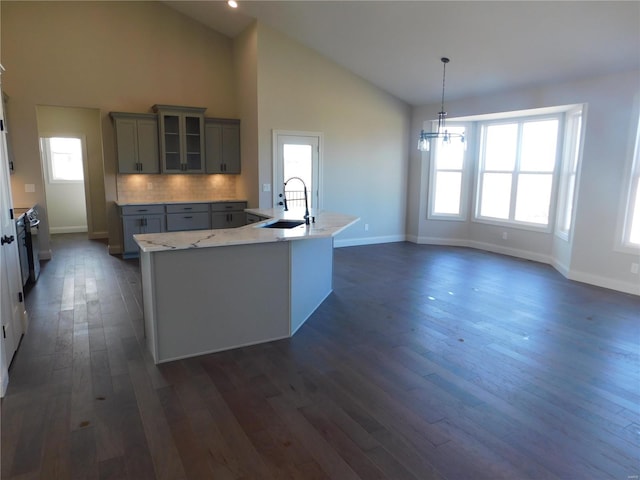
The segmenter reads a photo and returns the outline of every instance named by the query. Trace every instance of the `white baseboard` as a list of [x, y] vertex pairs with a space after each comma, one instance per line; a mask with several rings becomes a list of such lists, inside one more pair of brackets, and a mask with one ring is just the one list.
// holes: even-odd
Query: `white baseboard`
[[389, 235], [391, 236], [370, 237], [362, 238], [358, 238], [339, 240], [334, 240], [334, 247], [339, 248], [343, 247], [358, 246], [377, 244], [386, 243], [401, 242], [407, 239], [406, 235]]
[[[447, 246], [470, 247], [470, 241], [458, 239], [450, 238], [428, 237], [424, 237], [410, 236], [415, 239], [414, 243], [420, 244], [435, 245]], [[414, 241], [408, 239], [410, 241]]]
[[630, 294], [636, 295], [640, 295], [640, 284], [622, 281], [588, 273], [576, 271], [575, 270], [564, 276], [571, 280], [589, 284]]
[[541, 263], [548, 264], [553, 266], [552, 257], [549, 255], [542, 254], [525, 250], [511, 248], [482, 242], [471, 241], [469, 242], [469, 247], [509, 256], [535, 261]]
[[50, 249], [48, 250], [44, 250], [40, 249], [39, 251], [39, 255], [38, 256], [40, 260], [50, 260], [52, 257], [52, 253]]
[[534, 261], [550, 265], [567, 279], [635, 295], [640, 295], [640, 284], [636, 284], [578, 271], [572, 270], [566, 265], [560, 262], [552, 256], [524, 250], [505, 247], [488, 243], [449, 238], [423, 237], [412, 236], [408, 236], [407, 240], [420, 244], [467, 247]]
[[559, 262], [556, 258], [552, 258], [552, 263], [551, 265], [560, 273], [566, 278], [569, 278], [570, 270], [570, 269], [566, 264]]
[[55, 234], [76, 233], [84, 233], [88, 232], [88, 227], [80, 225], [79, 226], [57, 227], [49, 227], [50, 234]]

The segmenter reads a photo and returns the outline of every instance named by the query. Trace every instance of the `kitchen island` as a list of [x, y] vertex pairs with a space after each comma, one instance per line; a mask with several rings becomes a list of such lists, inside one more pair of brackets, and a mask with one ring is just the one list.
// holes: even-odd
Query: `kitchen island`
[[357, 221], [358, 217], [328, 212], [310, 213], [315, 223], [284, 229], [265, 227], [279, 220], [302, 219], [303, 212], [278, 209], [247, 209], [248, 213], [269, 219], [237, 228], [134, 235], [134, 239], [139, 247], [143, 294], [145, 335], [147, 345], [156, 363], [163, 362], [280, 339], [292, 336], [332, 291], [333, 237]]

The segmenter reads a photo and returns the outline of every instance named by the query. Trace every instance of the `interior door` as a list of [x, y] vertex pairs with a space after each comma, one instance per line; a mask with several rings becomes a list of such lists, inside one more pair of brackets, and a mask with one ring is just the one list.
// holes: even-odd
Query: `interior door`
[[321, 209], [321, 190], [320, 163], [322, 140], [322, 134], [313, 132], [302, 132], [274, 131], [273, 135], [274, 153], [274, 176], [273, 195], [275, 207], [283, 206], [282, 194], [286, 193], [289, 208], [304, 208], [303, 183], [307, 190], [308, 208]]
[[2, 326], [2, 332], [0, 332], [0, 396], [4, 396], [8, 383], [8, 367], [16, 350], [25, 327], [22, 322], [24, 311], [22, 300], [22, 287], [18, 246], [15, 224], [11, 214], [12, 206], [11, 188], [9, 180], [9, 163], [6, 138], [4, 113], [0, 101], [0, 237], [2, 241], [0, 248], [0, 322]]

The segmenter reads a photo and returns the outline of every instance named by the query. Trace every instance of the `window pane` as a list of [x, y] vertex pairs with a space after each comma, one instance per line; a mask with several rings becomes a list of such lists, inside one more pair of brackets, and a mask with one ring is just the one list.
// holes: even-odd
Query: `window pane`
[[49, 146], [51, 157], [51, 164], [52, 180], [77, 181], [82, 181], [84, 177], [83, 170], [81, 140], [78, 138], [71, 138], [53, 137], [49, 139]]
[[[315, 188], [312, 184], [312, 145], [287, 144], [283, 144], [283, 173], [284, 179], [288, 179], [292, 177], [298, 177], [302, 179], [306, 185], [308, 193], [308, 204], [309, 208], [315, 207], [312, 203], [313, 197], [310, 193]], [[298, 181], [292, 181], [286, 186], [287, 198], [290, 207], [304, 207], [304, 186]]]
[[522, 174], [518, 176], [515, 217], [517, 221], [547, 225], [548, 221], [548, 216], [551, 192], [552, 178], [552, 174]]
[[527, 122], [523, 124], [522, 138], [521, 161], [520, 167], [521, 171], [540, 172], [552, 172], [555, 166], [557, 139], [558, 120], [555, 119], [541, 121]]
[[[452, 138], [450, 143], [438, 142], [436, 158], [436, 169], [461, 170], [463, 167], [463, 161], [465, 150], [465, 144], [458, 138]], [[465, 134], [465, 127], [447, 127], [447, 131], [451, 133]]]
[[483, 173], [481, 206], [480, 211], [480, 216], [502, 219], [509, 219], [511, 191], [512, 174], [496, 173]]
[[500, 125], [491, 125], [486, 127], [486, 138], [485, 159], [484, 166], [485, 170], [512, 171], [515, 165], [518, 126], [515, 124], [502, 124]]
[[629, 241], [631, 243], [640, 245], [640, 183], [636, 182], [635, 201], [630, 207], [632, 210], [630, 226]]
[[461, 185], [462, 176], [462, 172], [438, 172], [436, 175], [436, 185], [433, 214], [453, 214], [458, 215], [460, 211]]

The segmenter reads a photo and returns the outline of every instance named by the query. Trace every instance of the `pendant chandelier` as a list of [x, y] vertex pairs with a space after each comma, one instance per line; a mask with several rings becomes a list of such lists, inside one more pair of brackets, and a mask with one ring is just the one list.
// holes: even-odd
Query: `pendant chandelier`
[[430, 150], [430, 140], [440, 138], [445, 143], [450, 143], [452, 138], [460, 138], [464, 144], [465, 139], [464, 134], [456, 133], [454, 132], [450, 133], [445, 129], [445, 124], [447, 113], [444, 109], [445, 83], [446, 64], [449, 63], [450, 59], [442, 56], [441, 61], [443, 65], [442, 96], [441, 105], [441, 110], [438, 114], [438, 126], [436, 132], [429, 132], [421, 131], [418, 146], [418, 150], [424, 152]]

